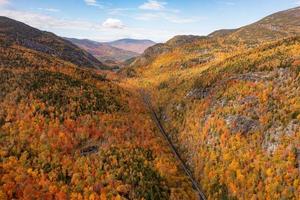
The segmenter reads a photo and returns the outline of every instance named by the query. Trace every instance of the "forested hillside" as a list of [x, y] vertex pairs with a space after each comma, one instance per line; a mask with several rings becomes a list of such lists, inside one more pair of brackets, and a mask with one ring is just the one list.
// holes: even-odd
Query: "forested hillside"
[[[116, 75], [111, 72], [92, 69], [80, 64], [78, 66], [61, 58], [38, 49], [32, 49], [19, 45], [17, 41], [10, 41], [7, 45], [6, 35], [2, 35], [0, 61], [0, 156], [0, 199], [178, 199], [195, 199], [196, 195], [190, 183], [165, 143], [160, 137], [146, 110], [140, 100], [137, 93], [129, 87], [121, 88], [118, 84]], [[20, 29], [17, 38], [24, 38]]]
[[180, 196], [185, 199], [194, 199], [194, 193], [187, 179], [172, 158], [171, 154], [158, 136], [145, 110], [135, 95], [120, 88], [108, 80], [101, 74], [96, 74], [75, 67], [61, 69], [48, 67], [31, 69], [27, 68], [1, 68], [1, 102], [0, 125], [1, 136], [0, 140], [1, 148], [1, 199], [41, 199], [73, 199], [86, 198], [103, 199], [107, 198], [118, 199], [122, 198], [137, 199], [168, 199], [172, 196]]
[[171, 69], [171, 72], [174, 68], [178, 69], [179, 67], [184, 68], [195, 67], [208, 62], [223, 58], [222, 56], [226, 56], [230, 53], [235, 53], [236, 51], [240, 51], [244, 49], [255, 48], [263, 43], [276, 41], [281, 39], [299, 35], [300, 33], [300, 7], [279, 12], [269, 16], [253, 24], [236, 29], [215, 31], [207, 36], [195, 36], [191, 35], [187, 36], [176, 36], [165, 43], [155, 45], [147, 49], [142, 55], [131, 62], [129, 66], [138, 67], [146, 67], [149, 65], [156, 66], [165, 69]]
[[[48, 55], [55, 58], [70, 62], [78, 66], [99, 69], [103, 69], [108, 68], [90, 54], [87, 52], [74, 45], [70, 42], [59, 37], [52, 33], [38, 30], [23, 23], [13, 20], [9, 18], [0, 16], [0, 47], [11, 48], [19, 48], [26, 49]], [[18, 50], [16, 53], [19, 54]]]
[[[284, 34], [271, 39], [261, 37], [264, 42], [258, 44], [238, 36], [234, 39], [234, 35], [251, 27], [256, 27], [257, 23], [237, 30], [224, 30], [208, 37], [188, 36], [178, 36], [170, 40], [165, 44], [159, 44], [145, 51], [144, 55], [132, 62], [130, 67], [122, 71], [126, 84], [141, 86], [151, 94], [153, 103], [170, 137], [182, 154], [209, 199], [299, 199], [300, 187], [299, 165], [300, 133], [300, 88], [300, 40], [298, 34], [299, 8], [278, 13], [262, 20], [258, 24], [268, 21], [269, 24], [282, 23], [289, 27], [281, 30]], [[260, 30], [252, 32], [264, 34]], [[227, 37], [218, 37], [221, 35], [231, 35]], [[277, 30], [272, 35], [277, 35]], [[288, 18], [289, 22], [283, 21]]]
[[[139, 199], [152, 200], [160, 199], [183, 200], [200, 199], [166, 139], [172, 142], [208, 199], [300, 199], [300, 27], [300, 9], [296, 8], [271, 15], [253, 24], [236, 29], [216, 31], [207, 36], [184, 35], [175, 37], [163, 44], [157, 44], [149, 48], [139, 57], [126, 61], [127, 67], [117, 73], [107, 70], [98, 70], [101, 64], [83, 50], [58, 37], [5, 18], [0, 19], [0, 199]], [[167, 139], [162, 136], [142, 98], [148, 95], [158, 119], [166, 130]]]

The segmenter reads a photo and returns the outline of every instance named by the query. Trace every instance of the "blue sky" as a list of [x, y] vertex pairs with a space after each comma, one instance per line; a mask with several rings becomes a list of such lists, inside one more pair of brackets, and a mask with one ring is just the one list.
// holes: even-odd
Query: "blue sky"
[[256, 21], [267, 15], [271, 14], [278, 11], [300, 6], [300, 0], [132, 0], [130, 1], [118, 0], [19, 0], [0, 0], [0, 14], [26, 23], [37, 28], [53, 32], [60, 36], [82, 38], [86, 38], [99, 41], [108, 41], [123, 38], [151, 39], [157, 42], [162, 42], [167, 40], [176, 35], [185, 34], [206, 35], [215, 30], [225, 28], [236, 28]]

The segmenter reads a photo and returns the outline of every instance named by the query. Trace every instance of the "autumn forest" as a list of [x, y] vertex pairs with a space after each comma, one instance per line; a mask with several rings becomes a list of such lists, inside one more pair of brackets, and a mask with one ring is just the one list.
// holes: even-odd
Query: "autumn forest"
[[[142, 54], [122, 51], [122, 58], [131, 55], [137, 56], [124, 61], [111, 61], [95, 58], [92, 52], [52, 33], [39, 30], [21, 22], [5, 17], [0, 17], [0, 200], [19, 199], [32, 200], [36, 199], [129, 200], [199, 200], [199, 190], [206, 196], [200, 199], [215, 199], [230, 200], [247, 199], [251, 200], [300, 199], [300, 7], [270, 15], [255, 23], [236, 29], [216, 31], [206, 36], [181, 35], [147, 48]], [[121, 51], [105, 45], [111, 51]]]

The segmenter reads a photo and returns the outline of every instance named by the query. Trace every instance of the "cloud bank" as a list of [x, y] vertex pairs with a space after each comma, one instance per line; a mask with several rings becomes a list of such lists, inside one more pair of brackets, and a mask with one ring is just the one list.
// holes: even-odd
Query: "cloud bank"
[[166, 4], [168, 3], [164, 2], [161, 2], [154, 0], [148, 0], [148, 2], [146, 2], [140, 6], [139, 7], [140, 9], [145, 10], [154, 10], [159, 11], [157, 10], [162, 10], [164, 9]]
[[109, 18], [105, 20], [102, 25], [104, 26], [102, 27], [108, 28], [119, 29], [123, 29], [125, 26], [122, 22], [121, 20], [112, 18]]

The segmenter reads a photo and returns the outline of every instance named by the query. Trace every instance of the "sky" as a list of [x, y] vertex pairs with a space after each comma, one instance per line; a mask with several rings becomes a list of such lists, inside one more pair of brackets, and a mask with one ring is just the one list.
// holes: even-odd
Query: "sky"
[[150, 39], [156, 42], [163, 42], [171, 38], [176, 35], [206, 35], [218, 29], [226, 29], [237, 28], [254, 22], [266, 16], [275, 12], [295, 7], [300, 6], [300, 0], [133, 0], [129, 1], [121, 0], [22, 0], [0, 0], [0, 16], [6, 16], [15, 19], [42, 30], [53, 32], [59, 36], [100, 41], [111, 41], [124, 38], [145, 39]]

